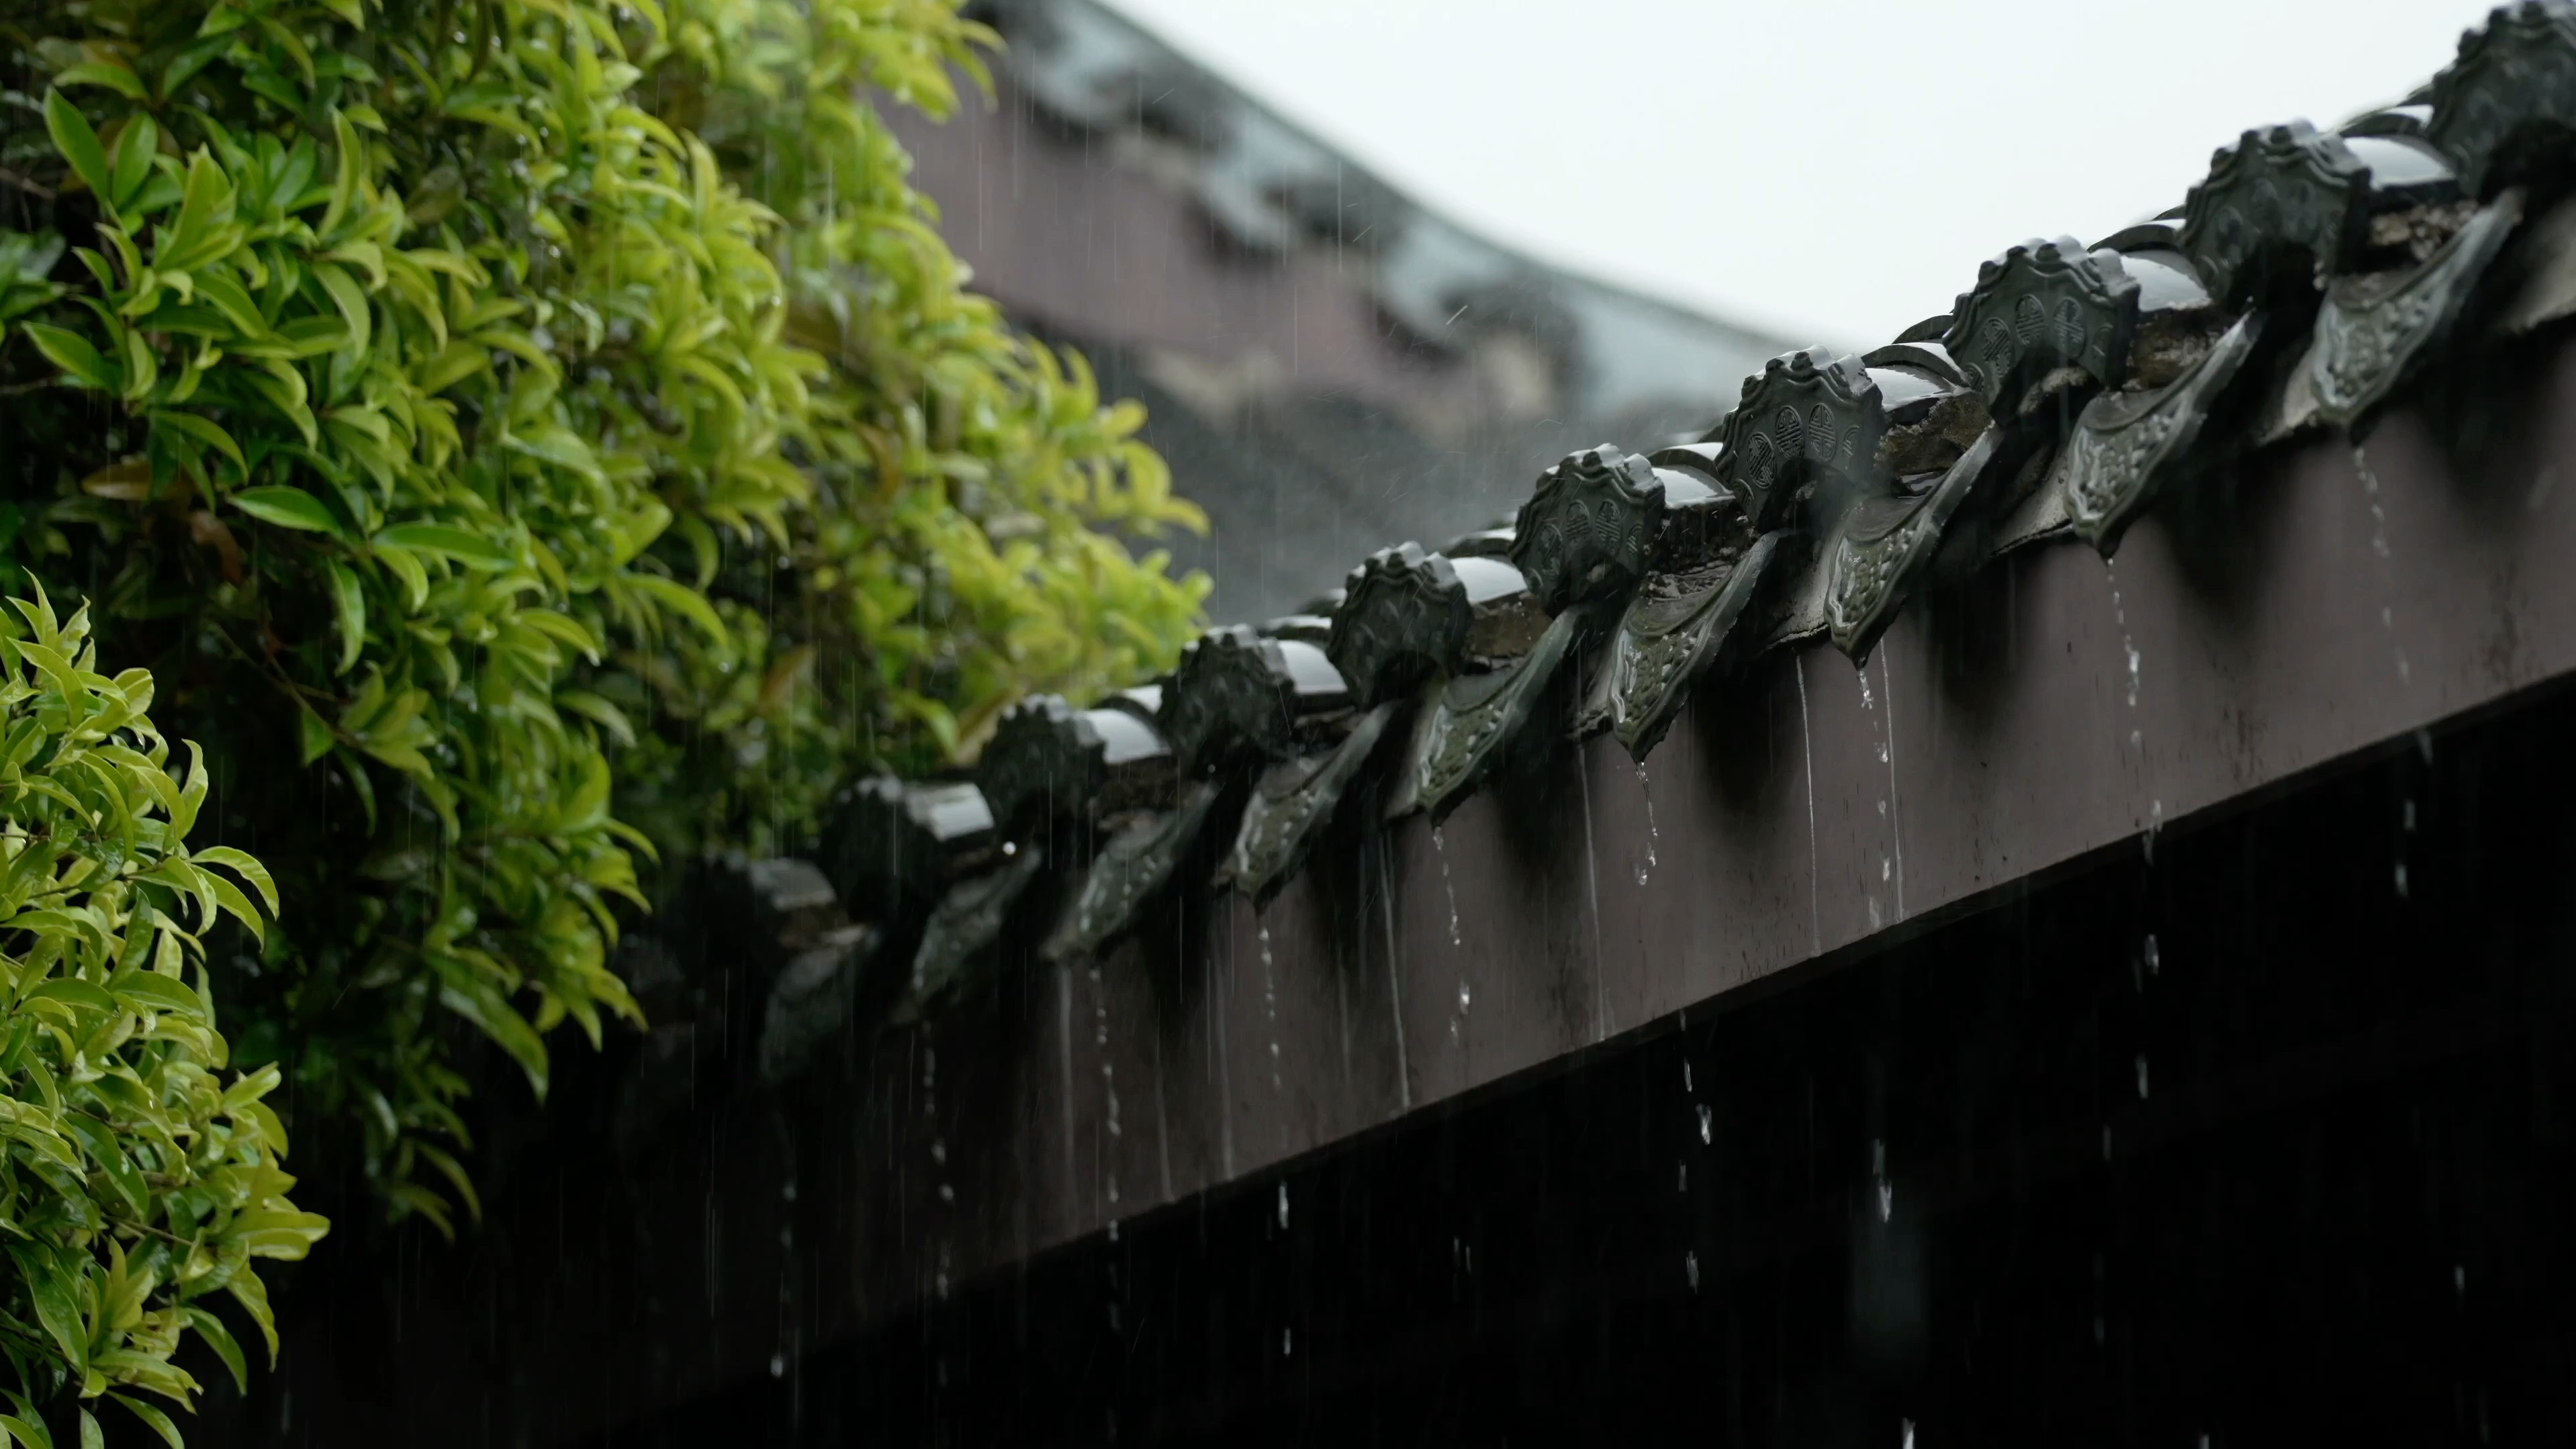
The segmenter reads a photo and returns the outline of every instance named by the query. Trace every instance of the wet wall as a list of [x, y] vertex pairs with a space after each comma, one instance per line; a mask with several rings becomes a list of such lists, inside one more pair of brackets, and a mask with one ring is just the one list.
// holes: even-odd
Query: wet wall
[[[1512, 1415], [1663, 1413], [1688, 1383], [1747, 1426], [1997, 1422], [2017, 1394], [2065, 1415], [2254, 1402], [2231, 1373], [2353, 1375], [2418, 1356], [2440, 1306], [2417, 1259], [2462, 1272], [2453, 1317], [2487, 1281], [2551, 1283], [2546, 1230], [2514, 1216], [2558, 1193], [2551, 1021], [2564, 899], [2555, 840], [2570, 799], [2548, 695], [2576, 652], [2576, 353], [2509, 359], [2368, 440], [2272, 454], [2133, 530], [2114, 568], [2067, 542], [2032, 546], [1908, 612], [1864, 671], [1814, 649], [1711, 680], [1642, 776], [1607, 741], [1555, 752], [1431, 828], [1348, 820], [1268, 913], [1192, 894], [1096, 965], [1006, 960], [983, 1001], [919, 1030], [861, 1040], [780, 1092], [750, 1086], [734, 1000], [755, 1002], [756, 939], [720, 918], [670, 918], [654, 929], [712, 985], [710, 1016], [567, 1067], [552, 1110], [488, 1123], [489, 1221], [456, 1251], [416, 1237], [350, 1241], [299, 1277], [285, 1368], [219, 1417], [245, 1442], [558, 1443], [706, 1407], [833, 1436], [880, 1428], [965, 1442], [1192, 1434], [1511, 1432]], [[2466, 1343], [2496, 1370], [2453, 1391], [2412, 1373], [2408, 1413], [2504, 1392], [2506, 1361], [2550, 1364], [2554, 1331], [2515, 1326]], [[2116, 999], [2152, 932], [2181, 989]], [[676, 1102], [650, 1133], [621, 1128], [638, 1082]], [[2212, 1365], [2197, 1343], [2266, 1346], [2273, 1367]], [[1994, 1385], [1944, 1422], [1925, 1384]], [[2443, 798], [2443, 848], [2410, 855], [2403, 806], [2428, 830]], [[2490, 728], [2523, 743], [2446, 752], [2442, 740]], [[1714, 1154], [1680, 1181], [1702, 1104]]]
[[1685, 1012], [1503, 1088], [1452, 1099], [1340, 1148], [1262, 1172], [983, 1278], [916, 1314], [594, 1443], [963, 1444], [1489, 1445], [1688, 1442], [1750, 1445], [2565, 1444], [2576, 1431], [2576, 1245], [2565, 1224], [2576, 1177], [2576, 756], [2576, 695], [2555, 689], [2496, 718], [2439, 730], [2280, 795], [2177, 825], [2153, 853], [2125, 845], [1885, 950]]

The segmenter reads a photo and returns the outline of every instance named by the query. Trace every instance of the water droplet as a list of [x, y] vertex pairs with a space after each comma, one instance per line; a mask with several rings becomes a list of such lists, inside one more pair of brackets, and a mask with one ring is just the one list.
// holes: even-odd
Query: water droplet
[[1291, 1328], [1283, 1327], [1282, 1332], [1282, 1357], [1293, 1356], [1293, 1337]]
[[2416, 808], [2414, 800], [2408, 799], [2403, 804], [2403, 830], [2408, 833], [2413, 833], [2416, 828]]
[[773, 1352], [769, 1362], [769, 1371], [773, 1379], [783, 1378], [787, 1365], [787, 1361], [783, 1352]]
[[2135, 1058], [2136, 1087], [2138, 1097], [2142, 1100], [2148, 1099], [2149, 1093], [2149, 1070], [2147, 1057], [2142, 1053]]
[[1713, 1136], [1713, 1115], [1710, 1107], [1705, 1104], [1698, 1104], [1697, 1109], [1700, 1137], [1703, 1145], [1711, 1145]]
[[1685, 1091], [1689, 1092], [1693, 1090], [1692, 1072], [1690, 1064], [1687, 1059], [1683, 1063], [1683, 1071]]
[[1700, 1272], [1695, 1250], [1686, 1252], [1686, 1277], [1690, 1290], [1695, 1293], [1699, 1288]]
[[2400, 899], [2408, 898], [2410, 894], [2408, 869], [2406, 863], [2401, 860], [2395, 863], [2394, 874], [2394, 884], [2396, 893]]
[[2160, 949], [2158, 939], [2152, 932], [2145, 936], [2142, 948], [2142, 955], [2147, 970], [2150, 975], [2156, 974], [2160, 968]]
[[1882, 1223], [1890, 1221], [1892, 1217], [1892, 1184], [1882, 1181], [1878, 1186], [1878, 1196], [1879, 1210]]
[[1458, 994], [1458, 1009], [1461, 1016], [1465, 1015], [1469, 1010], [1471, 1003], [1471, 990], [1468, 982], [1463, 978], [1459, 981]]
[[1677, 1160], [1677, 1191], [1687, 1193], [1687, 1159]]
[[1290, 1203], [1288, 1190], [1283, 1180], [1277, 1187], [1277, 1219], [1279, 1227], [1284, 1230], [1290, 1225]]

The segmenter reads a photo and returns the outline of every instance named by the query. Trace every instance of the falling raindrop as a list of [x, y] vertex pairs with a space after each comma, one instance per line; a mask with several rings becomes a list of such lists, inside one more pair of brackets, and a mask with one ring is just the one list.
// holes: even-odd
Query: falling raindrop
[[2142, 956], [2148, 975], [2157, 974], [2160, 969], [2160, 949], [2157, 937], [2151, 932], [2145, 936], [2142, 948]]
[[1279, 1228], [1283, 1230], [1288, 1228], [1290, 1221], [1290, 1203], [1288, 1190], [1283, 1180], [1277, 1187], [1277, 1220]]
[[1687, 1282], [1691, 1291], [1696, 1292], [1699, 1286], [1700, 1272], [1695, 1250], [1687, 1251], [1685, 1265]]
[[1713, 1138], [1713, 1115], [1710, 1108], [1705, 1104], [1698, 1104], [1697, 1109], [1700, 1137], [1703, 1145], [1711, 1145]]
[[1293, 1330], [1283, 1326], [1282, 1333], [1282, 1357], [1293, 1356]]
[[773, 1352], [769, 1362], [769, 1371], [772, 1378], [783, 1378], [787, 1365], [786, 1358], [783, 1352]]
[[2149, 1070], [2147, 1057], [2142, 1053], [2135, 1057], [2136, 1088], [2138, 1097], [2142, 1100], [2148, 1099], [2149, 1093]]
[[1677, 1160], [1677, 1191], [1687, 1194], [1687, 1159]]
[[1685, 1058], [1683, 1065], [1684, 1084], [1686, 1093], [1693, 1090], [1691, 1067], [1689, 1061]]

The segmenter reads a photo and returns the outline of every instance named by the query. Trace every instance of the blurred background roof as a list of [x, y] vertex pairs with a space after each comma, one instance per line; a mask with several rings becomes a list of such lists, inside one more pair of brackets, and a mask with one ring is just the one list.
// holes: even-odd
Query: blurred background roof
[[1252, 620], [1287, 612], [1332, 585], [1369, 550], [1413, 538], [1433, 546], [1509, 513], [1540, 469], [1572, 450], [1608, 440], [1634, 444], [1706, 430], [1749, 372], [1794, 341], [1571, 273], [1454, 224], [1129, 21], [1089, 0], [1009, 0], [985, 12], [1006, 37], [995, 108], [971, 105], [945, 126], [898, 111], [896, 122], [951, 243], [1019, 324], [1089, 355], [1109, 396], [1135, 396], [1150, 408], [1149, 438], [1171, 462], [1178, 487], [1210, 513], [1211, 536], [1157, 541], [1216, 580], [1211, 618]]

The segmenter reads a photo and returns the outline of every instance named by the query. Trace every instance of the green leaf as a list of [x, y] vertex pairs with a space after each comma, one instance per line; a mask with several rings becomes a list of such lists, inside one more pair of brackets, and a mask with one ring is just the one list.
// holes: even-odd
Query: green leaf
[[87, 1373], [87, 1337], [72, 1284], [50, 1249], [34, 1245], [11, 1244], [7, 1250], [27, 1288], [40, 1323], [78, 1375]]
[[186, 1449], [182, 1435], [168, 1415], [159, 1408], [123, 1394], [111, 1393], [106, 1396], [126, 1408], [150, 1427], [173, 1449]]
[[47, 129], [57, 149], [83, 183], [105, 203], [111, 192], [112, 174], [106, 155], [96, 134], [78, 108], [57, 90], [48, 89], [44, 104]]
[[258, 911], [241, 891], [226, 878], [206, 871], [204, 878], [223, 910], [240, 921], [256, 940], [265, 941], [265, 924]]
[[299, 488], [281, 485], [268, 485], [235, 492], [228, 500], [236, 507], [262, 521], [293, 530], [337, 534], [339, 530], [338, 520], [321, 500]]
[[330, 725], [311, 709], [299, 710], [300, 734], [300, 765], [309, 766], [329, 752], [336, 742], [336, 737]]
[[234, 208], [234, 191], [230, 181], [205, 148], [200, 147], [189, 159], [180, 211], [155, 249], [154, 266], [165, 271], [186, 271], [231, 251], [236, 241], [226, 230]]
[[201, 1307], [190, 1306], [184, 1310], [188, 1322], [205, 1341], [230, 1373], [238, 1391], [247, 1393], [247, 1366], [242, 1349], [230, 1331], [214, 1313]]
[[78, 1410], [78, 1420], [81, 1449], [105, 1449], [105, 1441], [102, 1427], [88, 1409], [84, 1407]]
[[267, 1347], [271, 1368], [275, 1366], [279, 1348], [279, 1343], [265, 1286], [254, 1273], [245, 1271], [237, 1274], [226, 1284], [228, 1290], [250, 1315], [254, 1323], [261, 1331]]
[[24, 1395], [13, 1391], [8, 1396], [18, 1411], [16, 1415], [0, 1416], [0, 1426], [4, 1426], [24, 1449], [54, 1449], [50, 1433], [41, 1416]]
[[449, 526], [429, 524], [401, 524], [384, 529], [376, 535], [375, 543], [445, 557], [471, 568], [497, 570], [513, 567], [517, 561], [512, 555], [483, 537]]
[[247, 474], [248, 467], [241, 449], [230, 433], [211, 420], [197, 414], [165, 409], [151, 413], [151, 421], [155, 427], [165, 427], [213, 447], [231, 461], [237, 469]]
[[449, 984], [441, 988], [440, 1001], [447, 1009], [475, 1025], [521, 1066], [532, 1090], [541, 1101], [546, 1096], [549, 1079], [548, 1055], [541, 1036], [489, 983], [474, 980], [458, 971], [446, 970]]
[[192, 859], [201, 864], [221, 865], [238, 873], [254, 887], [271, 916], [279, 914], [279, 897], [272, 875], [261, 862], [246, 852], [230, 846], [213, 846], [193, 852]]
[[130, 118], [118, 142], [112, 164], [110, 204], [120, 211], [128, 207], [140, 186], [151, 176], [151, 162], [157, 151], [159, 129], [149, 114], [138, 113]]
[[335, 561], [330, 565], [336, 618], [341, 640], [341, 654], [334, 673], [346, 674], [359, 658], [365, 642], [366, 618], [365, 598], [358, 574], [346, 564]]
[[711, 604], [704, 595], [674, 580], [656, 575], [630, 572], [625, 581], [639, 592], [698, 626], [719, 649], [730, 650], [732, 646], [730, 634]]
[[149, 99], [140, 79], [124, 63], [113, 61], [90, 61], [72, 65], [56, 73], [53, 78], [55, 85], [65, 87], [87, 84], [107, 87], [133, 100], [141, 101]]
[[107, 1178], [121, 1199], [125, 1214], [130, 1219], [140, 1220], [149, 1213], [150, 1192], [140, 1172], [121, 1149], [114, 1131], [108, 1124], [79, 1111], [66, 1114], [65, 1126]]
[[124, 380], [122, 371], [108, 361], [86, 340], [75, 334], [53, 326], [32, 322], [23, 324], [22, 329], [45, 357], [79, 385], [114, 392], [122, 392]]
[[346, 350], [358, 354], [366, 353], [371, 340], [371, 315], [365, 291], [343, 266], [332, 262], [315, 262], [310, 269], [326, 291], [348, 328], [349, 340]]

